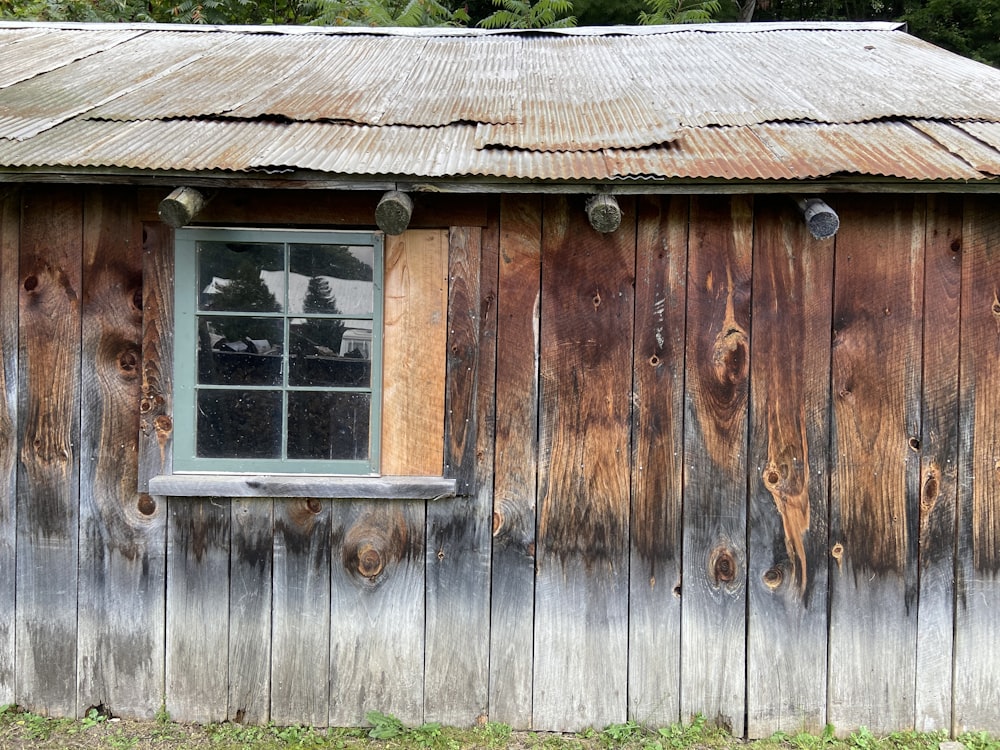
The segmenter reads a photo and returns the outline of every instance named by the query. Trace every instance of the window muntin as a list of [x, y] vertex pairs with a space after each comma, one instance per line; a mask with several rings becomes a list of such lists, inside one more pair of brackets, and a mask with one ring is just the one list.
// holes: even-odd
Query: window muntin
[[243, 230], [203, 228], [176, 231], [176, 383], [174, 471], [208, 472], [378, 474], [378, 442], [380, 418], [383, 247], [380, 234], [360, 232], [328, 232], [305, 230]]

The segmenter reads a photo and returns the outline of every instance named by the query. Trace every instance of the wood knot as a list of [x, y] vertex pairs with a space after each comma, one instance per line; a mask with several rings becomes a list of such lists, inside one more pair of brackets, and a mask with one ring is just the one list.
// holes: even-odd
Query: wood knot
[[784, 571], [779, 567], [776, 566], [768, 569], [763, 575], [763, 579], [764, 583], [769, 589], [774, 590], [778, 588], [782, 583], [784, 578]]
[[313, 498], [309, 498], [306, 502], [306, 507], [309, 512], [313, 514], [317, 514], [321, 512], [322, 508], [322, 504], [319, 499]]
[[504, 520], [502, 513], [499, 511], [494, 511], [492, 519], [492, 532], [493, 536], [497, 535], [503, 526]]
[[384, 567], [383, 559], [380, 551], [370, 544], [364, 544], [359, 549], [357, 555], [357, 568], [359, 573], [366, 578], [373, 579], [381, 573]]
[[137, 504], [137, 509], [139, 513], [147, 517], [155, 514], [157, 508], [157, 504], [154, 498], [148, 494], [143, 493], [139, 497]]
[[118, 359], [118, 368], [123, 375], [134, 376], [137, 374], [139, 365], [139, 356], [136, 350], [131, 348], [120, 353]]
[[592, 298], [592, 303], [596, 311], [599, 308], [602, 302], [601, 294], [597, 291]]
[[909, 438], [908, 442], [909, 448], [915, 452], [919, 452], [921, 447], [921, 442], [918, 438], [914, 436]]
[[932, 509], [936, 503], [937, 498], [939, 491], [940, 482], [936, 471], [931, 471], [925, 479], [922, 490], [921, 505], [926, 510]]
[[831, 555], [837, 562], [839, 566], [841, 564], [844, 553], [844, 547], [842, 543], [838, 542], [834, 544], [831, 550]]
[[172, 432], [172, 419], [167, 415], [158, 415], [153, 421], [153, 426], [157, 432], [164, 435]]
[[39, 285], [39, 281], [37, 275], [30, 275], [24, 279], [23, 286], [24, 290], [30, 293], [35, 291]]
[[734, 555], [728, 548], [720, 546], [713, 550], [710, 560], [710, 575], [716, 584], [728, 584], [735, 580], [737, 572], [737, 563]]
[[654, 354], [649, 359], [649, 364], [653, 367], [657, 367], [660, 363], [660, 358]]
[[765, 471], [764, 478], [765, 483], [771, 488], [775, 488], [780, 483], [781, 479], [780, 473], [776, 469], [772, 468]]
[[962, 248], [962, 243], [961, 239], [957, 238], [953, 239], [950, 245], [951, 252], [957, 253], [961, 252]]

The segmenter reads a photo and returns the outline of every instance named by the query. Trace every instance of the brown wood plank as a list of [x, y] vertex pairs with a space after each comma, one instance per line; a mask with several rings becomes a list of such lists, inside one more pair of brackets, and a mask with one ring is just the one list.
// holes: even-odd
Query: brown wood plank
[[961, 427], [957, 566], [955, 635], [954, 714], [953, 732], [960, 733], [968, 730], [1000, 732], [1000, 714], [995, 710], [1000, 701], [1000, 651], [995, 647], [1000, 640], [1000, 624], [996, 604], [1000, 599], [1000, 472], [998, 468], [997, 436], [1000, 432], [1000, 214], [997, 197], [966, 198], [963, 238], [961, 365]]
[[538, 729], [565, 730], [625, 721], [627, 714], [628, 571], [630, 426], [636, 229], [634, 201], [621, 201], [625, 218], [617, 232], [601, 236], [587, 224], [582, 199], [546, 198], [543, 235], [541, 321], [541, 399], [536, 601], [535, 614], [533, 723]]
[[924, 198], [881, 198], [844, 196], [836, 202], [842, 223], [836, 242], [833, 324], [830, 530], [831, 556], [828, 721], [844, 733], [863, 726], [878, 734], [912, 726], [914, 709], [917, 597], [917, 561], [920, 461], [910, 444], [920, 437], [921, 316], [924, 226]]
[[73, 188], [52, 186], [28, 189], [24, 192], [20, 241], [19, 338], [19, 430], [20, 460], [17, 479], [16, 674], [18, 703], [40, 714], [70, 716], [76, 714], [77, 584], [79, 502], [79, 467], [80, 329], [82, 245], [82, 192]]
[[331, 502], [312, 499], [293, 499], [276, 504], [274, 511], [273, 594], [271, 673], [271, 720], [282, 725], [302, 723], [325, 727], [328, 723], [330, 695], [329, 669], [331, 596], [330, 589], [331, 561]]
[[751, 366], [750, 477], [748, 562], [747, 731], [750, 737], [766, 737], [777, 731], [822, 733], [826, 720], [826, 680], [828, 548], [828, 483], [830, 337], [834, 243], [813, 240], [791, 199], [777, 197], [756, 199], [752, 296], [753, 346]]
[[272, 552], [274, 532], [273, 510], [275, 501], [269, 498], [233, 499], [231, 503], [230, 587], [229, 604], [229, 682], [228, 717], [230, 721], [248, 724], [266, 724], [270, 718]]
[[12, 705], [15, 700], [15, 631], [13, 614], [15, 610], [16, 510], [17, 427], [18, 377], [17, 371], [18, 329], [18, 266], [21, 202], [20, 191], [11, 191], [0, 204], [0, 379], [0, 502], [0, 611], [9, 614], [0, 619], [0, 705]]
[[744, 730], [745, 682], [746, 549], [748, 378], [750, 363], [750, 309], [752, 234], [752, 203], [748, 197], [692, 197], [689, 243], [684, 460], [684, 528], [681, 642], [681, 716], [684, 721], [697, 712], [740, 736]]
[[494, 414], [496, 356], [496, 303], [499, 241], [496, 215], [492, 213], [488, 229], [452, 228], [449, 238], [449, 284], [445, 472], [457, 480], [457, 498], [427, 505], [426, 588], [425, 720], [465, 726], [488, 716], [490, 598], [490, 567], [489, 546], [493, 498]]
[[633, 363], [634, 395], [632, 435], [632, 490], [629, 643], [629, 718], [651, 726], [664, 726], [680, 720], [681, 522], [685, 317], [689, 201], [686, 197], [642, 198], [638, 203], [636, 310]]
[[940, 196], [928, 199], [925, 251], [923, 331], [923, 399], [922, 432], [919, 446], [921, 466], [920, 482], [919, 597], [916, 666], [916, 729], [922, 731], [951, 731], [952, 721], [955, 544], [959, 435], [959, 381], [963, 203], [960, 198]]
[[143, 313], [140, 415], [139, 430], [139, 463], [137, 484], [140, 492], [148, 493], [150, 479], [160, 474], [169, 474], [172, 468], [172, 399], [174, 320], [174, 260], [173, 232], [163, 224], [149, 223], [142, 226], [143, 252]]
[[390, 475], [440, 475], [442, 471], [445, 385], [445, 354], [447, 335], [448, 255], [447, 233], [433, 230], [418, 230], [386, 238], [384, 285], [383, 398], [381, 456], [382, 473]]
[[[290, 190], [228, 189], [219, 191], [195, 219], [195, 223], [253, 226], [293, 225], [334, 227], [341, 225], [375, 228], [375, 209], [382, 192], [370, 190], [337, 191], [333, 190]], [[445, 228], [452, 226], [485, 226], [487, 218], [487, 198], [477, 194], [437, 194], [412, 192], [414, 207], [410, 229]], [[140, 216], [143, 221], [159, 221], [158, 204], [172, 192], [171, 188], [145, 188], [140, 190]]]
[[85, 364], [82, 385], [79, 586], [78, 706], [81, 713], [99, 705], [116, 715], [150, 719], [157, 713], [162, 701], [164, 639], [165, 505], [137, 492], [140, 379], [142, 316], [142, 240], [140, 224], [136, 220], [134, 190], [90, 187], [84, 195], [82, 360]]
[[537, 475], [538, 369], [539, 348], [538, 321], [540, 294], [541, 224], [541, 198], [536, 196], [505, 196], [500, 203], [500, 255], [497, 308], [496, 442], [495, 451], [489, 707], [491, 720], [502, 722], [518, 729], [530, 728], [532, 716], [532, 651], [534, 600], [534, 566]]
[[168, 500], [168, 516], [165, 707], [171, 718], [177, 721], [207, 723], [225, 721], [228, 712], [229, 577], [231, 522], [229, 500], [218, 498]]
[[375, 710], [395, 716], [408, 726], [423, 724], [424, 602], [424, 502], [391, 503], [374, 501], [333, 505], [332, 616], [330, 679], [333, 691], [330, 702], [330, 723], [334, 726], [365, 726], [367, 712]]

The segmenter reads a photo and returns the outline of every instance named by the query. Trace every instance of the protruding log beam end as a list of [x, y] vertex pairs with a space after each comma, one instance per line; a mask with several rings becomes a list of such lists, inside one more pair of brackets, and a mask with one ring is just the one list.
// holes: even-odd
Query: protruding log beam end
[[839, 231], [840, 221], [838, 215], [830, 206], [820, 199], [811, 198], [809, 199], [796, 199], [797, 204], [803, 216], [811, 235], [816, 239], [821, 240], [832, 238]]
[[615, 197], [607, 194], [598, 194], [589, 198], [586, 204], [586, 212], [591, 226], [600, 233], [612, 233], [618, 229], [622, 220], [622, 211]]
[[180, 228], [189, 224], [208, 203], [209, 198], [201, 192], [193, 188], [181, 187], [176, 189], [159, 204], [158, 211], [159, 216], [162, 221], [173, 228]]
[[393, 236], [402, 234], [407, 228], [410, 222], [413, 210], [413, 202], [409, 195], [400, 191], [388, 191], [382, 195], [375, 209], [375, 218], [377, 226], [386, 234]]

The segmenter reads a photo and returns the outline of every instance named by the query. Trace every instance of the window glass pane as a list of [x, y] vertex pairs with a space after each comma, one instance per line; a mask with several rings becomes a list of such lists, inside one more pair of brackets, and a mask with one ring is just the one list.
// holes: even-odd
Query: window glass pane
[[312, 245], [292, 244], [290, 248], [289, 303], [290, 313], [313, 313], [355, 315], [370, 315], [373, 310], [373, 281], [374, 263], [373, 248], [341, 245]]
[[288, 457], [294, 459], [367, 460], [369, 452], [370, 393], [307, 392], [290, 392], [288, 398]]
[[282, 244], [255, 244], [245, 243], [199, 242], [197, 246], [198, 268], [199, 309], [240, 312], [278, 312], [283, 309], [284, 291], [284, 250]]
[[290, 336], [294, 355], [290, 362], [289, 384], [297, 386], [371, 387], [372, 320], [328, 319], [305, 318], [294, 321], [290, 327]]
[[225, 390], [199, 390], [197, 398], [197, 455], [201, 457], [222, 458], [281, 458], [281, 418], [282, 400], [280, 392], [268, 391], [241, 392]]
[[225, 317], [217, 316], [204, 316], [199, 319], [198, 370], [198, 383], [218, 385], [282, 385], [283, 320], [240, 316]]

